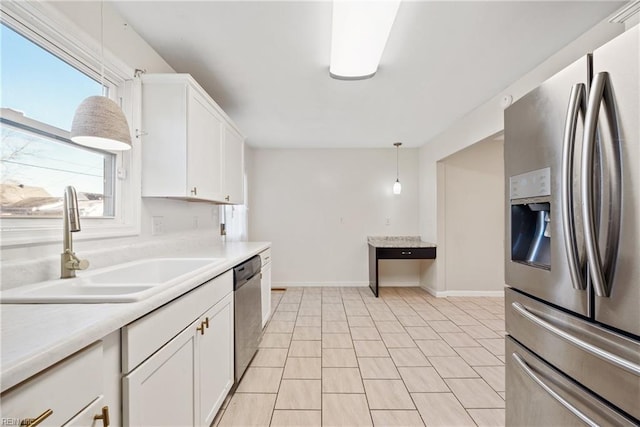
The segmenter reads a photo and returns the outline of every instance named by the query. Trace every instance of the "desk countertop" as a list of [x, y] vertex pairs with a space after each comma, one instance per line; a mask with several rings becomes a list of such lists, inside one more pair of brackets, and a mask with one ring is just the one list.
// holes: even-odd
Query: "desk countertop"
[[379, 248], [434, 248], [437, 246], [432, 243], [422, 241], [420, 236], [368, 236], [367, 240], [369, 245]]

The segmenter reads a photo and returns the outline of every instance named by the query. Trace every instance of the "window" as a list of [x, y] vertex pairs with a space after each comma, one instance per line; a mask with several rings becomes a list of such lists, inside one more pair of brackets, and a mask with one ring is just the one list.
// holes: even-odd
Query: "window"
[[63, 188], [67, 185], [74, 185], [78, 193], [81, 216], [101, 217], [114, 215], [113, 180], [115, 154], [83, 148], [72, 143], [68, 138], [75, 107], [86, 97], [100, 93], [100, 84], [88, 76], [19, 34], [2, 24], [0, 28], [2, 43], [1, 59], [2, 67], [1, 83], [3, 112], [2, 117], [0, 161], [0, 212], [3, 217], [48, 216], [61, 216]]
[[[4, 1], [0, 5], [0, 37], [1, 41], [0, 98], [0, 192], [1, 246], [7, 246], [58, 241], [60, 237], [63, 189], [72, 184], [77, 190], [83, 231], [74, 237], [79, 240], [140, 234], [140, 153], [135, 139], [132, 150], [125, 152], [110, 152], [80, 146], [70, 141], [70, 130], [75, 108], [88, 96], [102, 94], [111, 98], [121, 106], [130, 124], [139, 128], [140, 82], [133, 77], [134, 70], [106, 51], [105, 59], [95, 53], [100, 51], [99, 42], [79, 30], [52, 4], [45, 2]], [[101, 66], [104, 62], [104, 75], [101, 79]]]

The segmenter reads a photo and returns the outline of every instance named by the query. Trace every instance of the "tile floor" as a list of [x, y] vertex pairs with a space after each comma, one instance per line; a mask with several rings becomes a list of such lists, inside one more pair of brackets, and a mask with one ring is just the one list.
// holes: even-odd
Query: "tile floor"
[[383, 288], [376, 299], [368, 288], [290, 288], [285, 292], [273, 292], [274, 312], [257, 353], [234, 395], [227, 399], [213, 424], [221, 426], [501, 426], [505, 424], [504, 311], [502, 298], [435, 298], [419, 288]]

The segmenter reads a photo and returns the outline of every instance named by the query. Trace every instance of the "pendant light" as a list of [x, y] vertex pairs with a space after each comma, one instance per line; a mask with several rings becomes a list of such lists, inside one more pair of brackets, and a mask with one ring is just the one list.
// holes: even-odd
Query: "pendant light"
[[401, 142], [397, 142], [393, 144], [396, 148], [396, 154], [397, 154], [396, 158], [397, 174], [397, 178], [394, 184], [393, 185], [393, 193], [396, 194], [401, 194], [402, 187], [400, 182], [399, 179], [399, 148], [402, 144]]
[[[78, 106], [73, 119], [71, 130], [71, 140], [77, 144], [93, 148], [114, 151], [130, 150], [131, 146], [131, 138], [128, 124], [125, 116], [121, 109], [112, 99], [102, 96], [89, 96]], [[104, 33], [103, 0], [100, 4], [101, 67], [100, 85], [102, 92], [104, 89]]]

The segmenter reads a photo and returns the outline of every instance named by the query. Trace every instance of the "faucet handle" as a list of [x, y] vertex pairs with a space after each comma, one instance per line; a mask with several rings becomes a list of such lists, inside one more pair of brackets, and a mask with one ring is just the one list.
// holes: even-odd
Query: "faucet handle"
[[84, 259], [77, 261], [76, 269], [79, 270], [84, 270], [88, 268], [90, 264], [88, 260]]
[[89, 260], [83, 260], [78, 258], [75, 253], [67, 249], [65, 252], [69, 258], [64, 264], [67, 269], [72, 270], [86, 270], [89, 266]]

